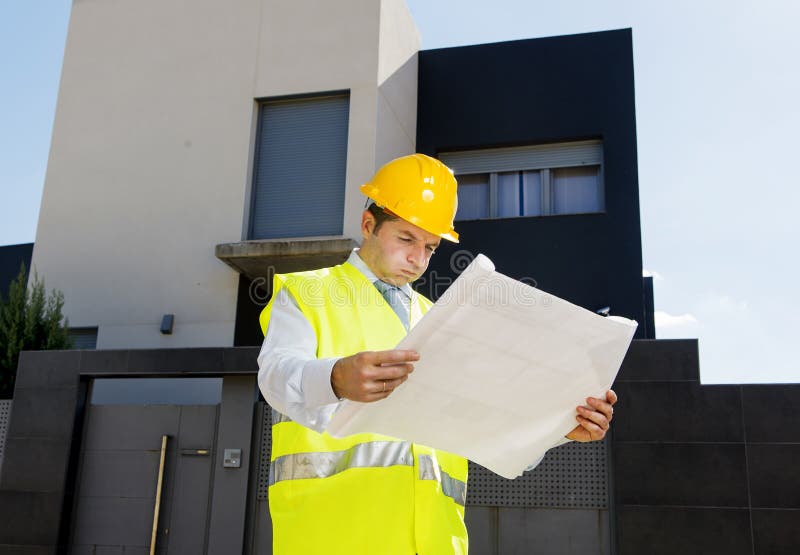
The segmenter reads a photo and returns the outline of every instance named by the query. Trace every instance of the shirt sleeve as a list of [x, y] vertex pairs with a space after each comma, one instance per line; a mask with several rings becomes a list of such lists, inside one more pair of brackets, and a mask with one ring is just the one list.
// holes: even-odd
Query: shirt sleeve
[[331, 387], [331, 372], [336, 358], [316, 358], [317, 340], [313, 329], [294, 299], [286, 289], [280, 289], [274, 299], [269, 323], [258, 359], [258, 383], [263, 396], [274, 409], [306, 427], [323, 432], [339, 402]]

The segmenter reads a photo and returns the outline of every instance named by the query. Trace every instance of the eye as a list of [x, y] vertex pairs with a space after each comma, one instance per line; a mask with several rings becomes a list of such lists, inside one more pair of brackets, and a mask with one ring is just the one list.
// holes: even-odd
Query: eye
[[400, 236], [399, 239], [404, 242], [406, 243], [410, 243], [412, 240], [411, 238], [403, 236]]

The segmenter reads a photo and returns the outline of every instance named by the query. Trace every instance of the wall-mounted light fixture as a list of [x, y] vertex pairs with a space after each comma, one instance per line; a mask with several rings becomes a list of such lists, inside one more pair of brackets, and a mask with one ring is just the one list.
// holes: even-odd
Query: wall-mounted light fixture
[[171, 335], [173, 331], [174, 321], [174, 314], [163, 314], [160, 330], [161, 333], [165, 335]]

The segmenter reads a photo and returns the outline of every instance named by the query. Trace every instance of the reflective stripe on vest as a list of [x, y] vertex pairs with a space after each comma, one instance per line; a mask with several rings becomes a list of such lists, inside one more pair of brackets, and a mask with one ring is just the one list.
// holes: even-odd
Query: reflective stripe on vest
[[458, 505], [465, 506], [466, 496], [466, 483], [452, 477], [438, 466], [430, 455], [421, 455], [419, 458], [419, 480], [434, 480], [439, 482], [443, 493], [454, 500]]
[[270, 486], [284, 480], [291, 480], [315, 478], [327, 478], [351, 468], [367, 468], [386, 467], [398, 465], [413, 466], [413, 457], [410, 443], [401, 441], [374, 441], [355, 445], [349, 449], [341, 451], [301, 453], [286, 455], [277, 458], [270, 463], [269, 480]]
[[[325, 478], [351, 468], [385, 467], [397, 465], [413, 466], [413, 457], [409, 442], [375, 441], [356, 445], [344, 451], [301, 453], [281, 456], [272, 461], [269, 472], [269, 485], [285, 480], [316, 478]], [[443, 493], [461, 506], [465, 506], [466, 496], [466, 483], [451, 476], [438, 465], [430, 455], [419, 455], [419, 480], [434, 480], [440, 483]], [[272, 408], [272, 419], [273, 425], [285, 422], [292, 422], [291, 418]]]

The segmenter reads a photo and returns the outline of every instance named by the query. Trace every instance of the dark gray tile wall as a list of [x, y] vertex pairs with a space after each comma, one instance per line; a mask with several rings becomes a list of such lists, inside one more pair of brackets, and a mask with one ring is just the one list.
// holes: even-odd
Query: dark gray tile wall
[[469, 551], [474, 554], [491, 555], [499, 555], [498, 548], [498, 514], [499, 508], [495, 507], [489, 507], [471, 506], [465, 508], [465, 521], [469, 534]]
[[760, 554], [781, 555], [797, 555], [800, 544], [800, 509], [752, 509], [752, 521], [755, 551]]
[[607, 511], [590, 510], [511, 508], [499, 508], [498, 529], [499, 544], [498, 553], [505, 555], [526, 555], [532, 553], [572, 555], [607, 555], [610, 549], [609, 536], [608, 515]]
[[742, 396], [745, 419], [745, 430], [749, 442], [783, 442], [800, 443], [800, 389], [800, 385], [750, 385], [742, 388]]
[[704, 509], [700, 508], [647, 506], [633, 507], [623, 506], [617, 513], [617, 546], [619, 555], [672, 555], [679, 554], [694, 555], [707, 554], [752, 555], [749, 518], [749, 511], [745, 509]]
[[611, 554], [609, 515], [608, 510], [581, 509], [491, 507], [468, 506], [464, 515], [469, 533], [469, 551], [471, 555], [507, 555], [535, 553], [545, 555], [607, 555]]
[[0, 543], [4, 552], [19, 549], [53, 553], [58, 542], [73, 432], [75, 411], [80, 395], [79, 373], [80, 353], [76, 351], [41, 351], [21, 353], [7, 437], [7, 441], [3, 465], [0, 471]]
[[[69, 450], [70, 442], [59, 438], [23, 437], [16, 436], [8, 438], [6, 452], [3, 475], [3, 481], [8, 484], [13, 484], [19, 491], [56, 491], [64, 485], [68, 465], [61, 455]], [[54, 461], [62, 461], [62, 464], [54, 464]]]
[[52, 552], [50, 546], [44, 546], [28, 545], [22, 546], [16, 545], [0, 544], [0, 553], [7, 555], [47, 555]]
[[750, 483], [752, 506], [762, 508], [787, 508], [800, 509], [800, 443], [795, 444], [749, 444], [747, 453], [750, 476]]
[[612, 431], [612, 447], [617, 549], [619, 554], [663, 553], [744, 554], [755, 555], [800, 553], [800, 472], [795, 471], [800, 457], [800, 385], [700, 385], [696, 340], [636, 341], [628, 353], [614, 387], [619, 396]]
[[699, 362], [696, 340], [671, 340], [640, 340], [633, 343], [626, 356], [617, 378], [617, 382], [638, 381], [672, 381], [699, 380]]
[[58, 538], [62, 494], [49, 492], [0, 490], [0, 545], [37, 546], [49, 546], [54, 547]]
[[617, 416], [614, 421], [614, 438], [620, 441], [652, 441], [667, 442], [671, 441], [694, 442], [743, 442], [744, 436], [740, 407], [740, 390], [738, 386], [710, 386], [698, 387], [698, 381], [657, 381], [637, 382], [618, 379], [614, 389], [620, 397], [616, 410]]
[[8, 434], [9, 439], [16, 437], [41, 438], [56, 438], [69, 441], [72, 435], [73, 427], [72, 415], [78, 399], [77, 379], [73, 387], [52, 388], [48, 387], [16, 387]]
[[744, 445], [729, 444], [645, 443], [632, 442], [617, 444], [614, 454], [617, 471], [617, 502], [623, 505], [664, 505], [687, 506], [746, 507], [748, 503]]
[[[81, 430], [75, 426], [80, 420], [87, 380], [92, 377], [119, 376], [191, 376], [256, 375], [258, 347], [248, 348], [232, 348], [95, 351], [47, 351], [25, 352], [21, 354], [7, 436], [8, 446], [0, 472], [0, 553], [53, 554], [64, 549], [69, 538], [70, 523], [76, 520], [71, 513], [74, 502], [73, 488], [77, 465], [74, 461], [74, 442]], [[131, 527], [151, 526], [143, 510], [131, 505]], [[212, 438], [194, 437], [188, 432], [181, 436], [189, 448], [210, 442]], [[98, 519], [104, 516], [103, 508], [78, 505], [77, 510], [96, 510]], [[103, 430], [88, 429], [83, 448], [91, 445], [93, 434]], [[136, 441], [136, 429], [125, 437], [124, 446]], [[75, 530], [78, 540], [85, 531]], [[90, 460], [89, 465], [103, 462]], [[152, 462], [141, 461], [145, 467]]]

